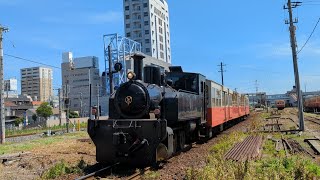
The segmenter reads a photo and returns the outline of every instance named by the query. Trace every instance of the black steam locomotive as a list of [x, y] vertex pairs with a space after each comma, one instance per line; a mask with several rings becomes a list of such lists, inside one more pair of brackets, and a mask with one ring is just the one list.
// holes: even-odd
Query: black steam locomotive
[[206, 111], [205, 78], [202, 74], [182, 72], [181, 67], [170, 67], [170, 71], [162, 75], [159, 67], [151, 66], [144, 67], [144, 81], [142, 81], [142, 60], [144, 57], [140, 55], [134, 55], [134, 72], [129, 72], [127, 76], [129, 81], [121, 85], [111, 96], [109, 102], [109, 120], [88, 120], [88, 132], [96, 147], [96, 160], [101, 163], [111, 164], [119, 162], [125, 164], [137, 167], [151, 165], [169, 157], [175, 152], [201, 137], [210, 136], [211, 131], [206, 125]]

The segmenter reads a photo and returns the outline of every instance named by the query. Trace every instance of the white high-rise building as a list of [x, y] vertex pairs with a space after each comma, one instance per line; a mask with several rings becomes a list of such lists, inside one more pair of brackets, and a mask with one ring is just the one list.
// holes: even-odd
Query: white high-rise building
[[170, 35], [169, 14], [168, 5], [166, 0], [124, 0], [124, 17], [125, 33], [127, 37], [141, 43], [142, 45], [142, 52], [146, 54], [171, 64], [171, 58]]

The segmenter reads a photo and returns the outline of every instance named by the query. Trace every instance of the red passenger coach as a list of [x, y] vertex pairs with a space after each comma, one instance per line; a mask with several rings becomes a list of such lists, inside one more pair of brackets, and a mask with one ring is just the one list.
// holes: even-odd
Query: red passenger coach
[[208, 92], [207, 101], [208, 101], [207, 106], [207, 121], [208, 125], [212, 127], [216, 127], [225, 123], [226, 122], [231, 121], [248, 116], [249, 114], [249, 100], [247, 96], [240, 94], [225, 87], [211, 80], [206, 80], [206, 84]]

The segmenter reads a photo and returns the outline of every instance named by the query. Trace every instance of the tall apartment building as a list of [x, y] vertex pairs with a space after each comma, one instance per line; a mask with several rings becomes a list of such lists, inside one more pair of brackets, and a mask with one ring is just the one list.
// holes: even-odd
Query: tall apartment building
[[53, 89], [52, 85], [53, 73], [52, 69], [43, 67], [34, 67], [30, 68], [25, 68], [20, 70], [21, 78], [21, 94], [30, 96], [36, 101], [40, 101], [45, 102], [49, 101], [53, 94]]
[[141, 43], [142, 45], [142, 52], [148, 55], [171, 64], [171, 56], [170, 37], [169, 14], [168, 5], [166, 0], [124, 0], [124, 15], [125, 35], [129, 38]]
[[62, 54], [62, 62], [61, 66], [62, 70], [62, 85], [65, 98], [68, 95], [70, 102], [70, 109], [73, 111], [78, 111], [81, 116], [89, 116], [90, 98], [90, 91], [89, 84], [91, 83], [92, 90], [91, 95], [92, 95], [91, 100], [91, 105], [96, 107], [97, 103], [97, 99], [98, 91], [101, 87], [100, 86], [101, 82], [99, 74], [99, 66], [97, 57], [93, 56], [74, 58], [71, 52], [67, 52]]

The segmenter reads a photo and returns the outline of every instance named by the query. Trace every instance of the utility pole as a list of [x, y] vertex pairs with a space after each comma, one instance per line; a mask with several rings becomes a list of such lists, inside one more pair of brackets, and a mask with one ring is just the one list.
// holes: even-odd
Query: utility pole
[[100, 107], [99, 99], [100, 101], [99, 97], [100, 99], [100, 88], [99, 84], [96, 85], [97, 89], [97, 110], [96, 119], [99, 120], [100, 112], [100, 108], [99, 105]]
[[4, 78], [3, 55], [3, 49], [2, 45], [3, 37], [3, 32], [8, 32], [8, 28], [4, 27], [3, 28], [0, 24], [0, 81], [1, 85], [0, 90], [0, 102], [1, 106], [0, 111], [0, 124], [1, 122], [0, 135], [1, 136], [0, 138], [1, 144], [5, 143], [5, 115], [4, 98]]
[[58, 92], [59, 104], [59, 124], [61, 127], [62, 123], [62, 118], [61, 120], [62, 117], [61, 112], [62, 114], [61, 109], [61, 88], [58, 88]]
[[221, 62], [221, 64], [217, 66], [220, 66], [220, 70], [217, 72], [221, 72], [222, 84], [223, 87], [224, 85], [224, 78], [223, 73], [226, 72], [223, 68], [225, 66], [227, 66]]
[[91, 68], [89, 68], [89, 119], [93, 118], [92, 117], [92, 91], [91, 76]]
[[299, 125], [300, 131], [304, 131], [304, 118], [303, 111], [302, 94], [300, 88], [300, 81], [298, 68], [297, 55], [297, 49], [296, 38], [295, 34], [296, 28], [294, 24], [295, 23], [299, 22], [298, 21], [297, 19], [293, 20], [293, 17], [292, 8], [295, 8], [301, 5], [301, 2], [291, 2], [291, 0], [288, 0], [287, 7], [284, 6], [284, 9], [288, 9], [289, 15], [289, 23], [286, 19], [286, 24], [289, 24], [290, 36], [290, 41], [292, 50], [293, 62], [294, 72], [296, 88], [298, 99], [298, 108], [299, 112], [298, 116], [299, 120]]
[[67, 133], [69, 133], [69, 108], [70, 104], [69, 93], [69, 86], [67, 82], [66, 86], [66, 90], [64, 91], [66, 91], [65, 95], [66, 95], [65, 101], [66, 111], [66, 123]]
[[112, 67], [113, 69], [112, 64], [112, 56], [111, 51], [111, 47], [109, 44], [108, 48], [108, 52], [109, 58], [108, 56], [109, 60], [109, 74], [108, 72], [109, 77], [110, 91], [110, 95], [113, 94], [114, 89], [113, 85], [114, 87], [113, 82], [113, 72]]
[[[258, 85], [259, 87], [258, 82], [259, 81], [255, 80], [255, 84], [256, 92], [255, 98], [257, 101], [257, 105], [258, 103]], [[253, 102], [253, 106], [255, 101], [255, 99]]]
[[80, 92], [80, 116], [83, 117], [83, 101], [82, 92]]

